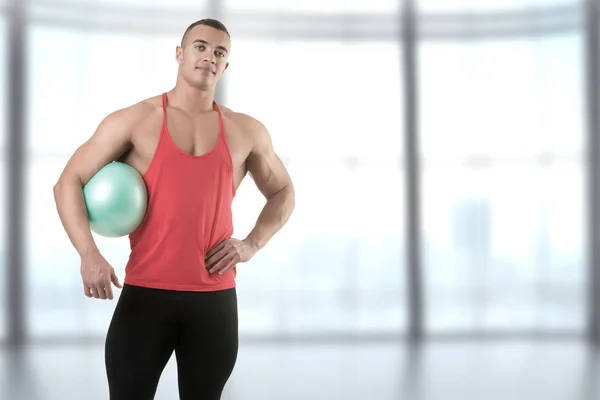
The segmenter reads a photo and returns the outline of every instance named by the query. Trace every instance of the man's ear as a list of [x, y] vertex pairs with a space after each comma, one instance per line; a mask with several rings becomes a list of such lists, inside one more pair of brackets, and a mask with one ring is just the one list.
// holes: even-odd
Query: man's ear
[[176, 61], [181, 65], [183, 61], [183, 49], [181, 46], [177, 46], [176, 49]]

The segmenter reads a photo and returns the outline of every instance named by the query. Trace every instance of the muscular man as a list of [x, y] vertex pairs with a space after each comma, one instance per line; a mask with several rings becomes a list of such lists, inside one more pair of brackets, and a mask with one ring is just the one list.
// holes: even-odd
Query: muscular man
[[[89, 140], [79, 147], [68, 162], [54, 189], [57, 208], [67, 235], [80, 255], [84, 295], [98, 299], [113, 299], [112, 283], [122, 290], [107, 333], [105, 348], [105, 360], [111, 400], [146, 400], [154, 397], [161, 373], [174, 351], [176, 355], [180, 400], [219, 400], [235, 364], [238, 348], [237, 299], [235, 289], [236, 265], [250, 260], [287, 221], [294, 207], [294, 188], [285, 167], [274, 151], [269, 134], [261, 123], [250, 116], [233, 111], [213, 101], [215, 86], [228, 66], [230, 39], [228, 31], [218, 20], [205, 19], [193, 23], [185, 32], [175, 54], [179, 67], [175, 87], [168, 92], [112, 113], [104, 119]], [[127, 163], [143, 176], [149, 195], [147, 212], [140, 226], [129, 235], [131, 250], [122, 286], [112, 267], [100, 253], [91, 234], [81, 189], [100, 168], [115, 160]], [[253, 229], [243, 241], [233, 238], [231, 204], [236, 190], [248, 172], [267, 201]]]

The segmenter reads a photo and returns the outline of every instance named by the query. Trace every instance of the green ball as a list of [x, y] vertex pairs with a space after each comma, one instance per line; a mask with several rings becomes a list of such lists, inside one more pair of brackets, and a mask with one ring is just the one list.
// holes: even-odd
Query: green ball
[[83, 188], [83, 194], [91, 230], [99, 235], [107, 237], [119, 237], [128, 235], [140, 225], [146, 213], [148, 198], [146, 186], [140, 174], [133, 168], [126, 164], [119, 162], [111, 162], [98, 171]]

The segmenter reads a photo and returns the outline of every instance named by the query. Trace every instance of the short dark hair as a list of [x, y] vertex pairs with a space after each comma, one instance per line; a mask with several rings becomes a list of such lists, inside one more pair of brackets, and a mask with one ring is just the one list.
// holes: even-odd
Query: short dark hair
[[195, 22], [190, 25], [183, 34], [181, 42], [181, 46], [183, 46], [187, 35], [190, 30], [197, 26], [202, 25], [209, 26], [216, 29], [225, 32], [230, 38], [230, 35], [227, 29], [223, 23], [215, 19], [205, 18], [207, 19], [202, 19]]

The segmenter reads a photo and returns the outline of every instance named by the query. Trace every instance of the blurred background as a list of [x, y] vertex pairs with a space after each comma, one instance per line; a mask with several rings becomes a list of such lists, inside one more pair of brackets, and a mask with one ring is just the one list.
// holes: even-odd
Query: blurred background
[[[222, 398], [227, 399], [600, 399], [600, 200], [599, 41], [600, 0], [563, 0], [0, 0], [0, 204], [7, 211], [0, 215], [0, 339], [0, 399], [107, 399], [103, 353], [104, 338], [116, 303], [83, 297], [78, 257], [62, 228], [51, 190], [68, 159], [108, 113], [173, 88], [176, 75], [175, 49], [187, 25], [207, 16], [223, 21], [232, 35], [230, 63], [215, 98], [232, 109], [252, 115], [265, 124], [296, 185], [296, 209], [289, 222], [258, 255], [238, 269], [240, 344], [238, 363]], [[235, 237], [243, 238], [251, 230], [265, 202], [249, 177], [242, 183], [234, 203]], [[128, 238], [108, 239], [95, 236], [101, 250], [123, 279], [129, 247]], [[173, 358], [162, 376], [156, 399], [177, 399], [176, 371]]]

